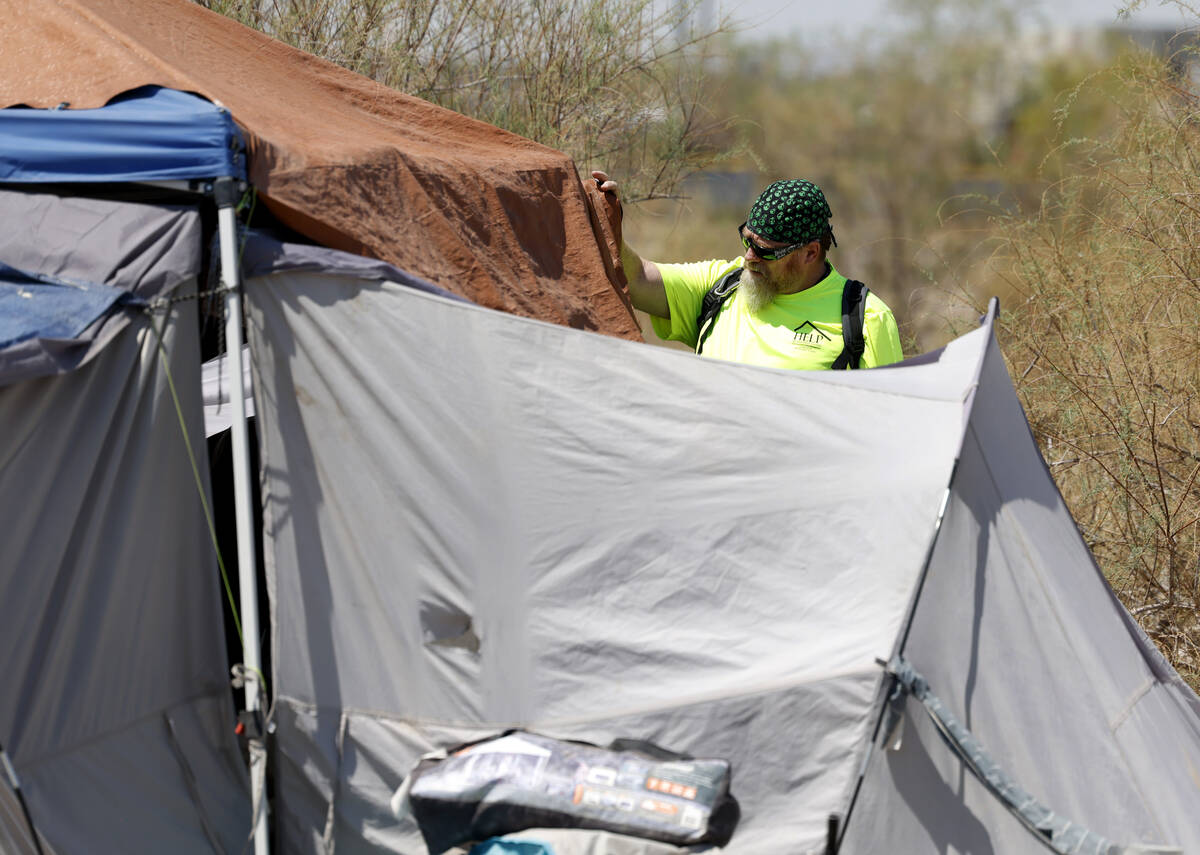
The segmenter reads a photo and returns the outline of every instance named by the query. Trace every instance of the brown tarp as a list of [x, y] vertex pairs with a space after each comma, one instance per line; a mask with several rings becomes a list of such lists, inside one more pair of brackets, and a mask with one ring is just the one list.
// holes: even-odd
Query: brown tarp
[[250, 178], [273, 213], [289, 227], [324, 245], [383, 259], [488, 307], [631, 339], [642, 337], [627, 301], [615, 283], [622, 274], [614, 268], [612, 218], [594, 188], [580, 183], [570, 158], [549, 148], [396, 91], [272, 39], [185, 0], [0, 0], [0, 106], [53, 107], [67, 101], [71, 108], [93, 108], [128, 90], [150, 83], [197, 93], [227, 106], [248, 137]]

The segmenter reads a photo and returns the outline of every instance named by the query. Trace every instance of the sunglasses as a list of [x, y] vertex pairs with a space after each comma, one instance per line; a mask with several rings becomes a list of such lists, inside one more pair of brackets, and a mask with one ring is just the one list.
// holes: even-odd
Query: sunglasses
[[802, 247], [812, 242], [811, 240], [778, 248], [768, 248], [749, 238], [745, 232], [746, 224], [745, 222], [738, 227], [739, 235], [743, 245], [746, 249], [753, 249], [758, 257], [766, 261], [772, 261], [777, 260]]

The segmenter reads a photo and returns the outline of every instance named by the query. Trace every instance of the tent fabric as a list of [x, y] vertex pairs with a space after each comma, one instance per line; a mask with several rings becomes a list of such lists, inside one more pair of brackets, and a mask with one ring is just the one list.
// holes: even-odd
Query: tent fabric
[[250, 179], [272, 212], [290, 227], [322, 245], [379, 258], [489, 307], [631, 339], [641, 338], [631, 308], [616, 286], [612, 231], [591, 203], [571, 161], [561, 153], [390, 89], [280, 43], [185, 0], [0, 0], [0, 36], [7, 48], [0, 59], [0, 104], [52, 108], [66, 101], [74, 109], [99, 108], [120, 94], [150, 84], [193, 92], [226, 106], [245, 133]]
[[466, 299], [386, 262], [314, 245], [288, 243], [268, 233], [251, 230], [246, 235], [241, 251], [240, 265], [243, 277], [250, 278], [271, 273], [289, 272], [332, 273], [344, 276], [352, 276], [365, 281], [388, 281], [454, 300]]
[[620, 736], [647, 739], [671, 749], [731, 759], [742, 819], [726, 852], [823, 852], [829, 814], [846, 817], [842, 851], [1032, 852], [1030, 832], [952, 756], [910, 699], [897, 751], [872, 743], [888, 679], [878, 664], [901, 652], [1007, 772], [1051, 810], [1119, 844], [1195, 848], [1200, 705], [1119, 605], [1091, 559], [1032, 440], [988, 323], [926, 359], [864, 372], [790, 373], [717, 362], [515, 318], [394, 285], [282, 266], [247, 283], [263, 456], [265, 547], [274, 631], [280, 829], [286, 850], [425, 851], [412, 818], [391, 815], [389, 799], [421, 755], [513, 727], [602, 744]]
[[[378, 851], [423, 852], [413, 827], [390, 816], [389, 798], [419, 755], [514, 726], [603, 745], [618, 737], [645, 738], [669, 749], [736, 760], [732, 789], [744, 812], [729, 852], [799, 851], [824, 845], [827, 815], [845, 807], [883, 674], [875, 659], [889, 655], [950, 474], [985, 330], [963, 339], [930, 365], [829, 376], [749, 368], [573, 331], [350, 276], [283, 271], [247, 281], [263, 461], [265, 545], [274, 632], [281, 842], [288, 851], [317, 851], [331, 843]], [[784, 435], [796, 454], [777, 454]]]
[[38, 109], [14, 107], [0, 111], [0, 181], [10, 183], [115, 182], [200, 179], [226, 176], [244, 179], [247, 171], [241, 134], [227, 110], [189, 93], [149, 86], [126, 93], [95, 109]]
[[[952, 713], [979, 738], [1002, 768], [1051, 810], [1119, 844], [1156, 844], [1200, 851], [1200, 829], [1193, 820], [1200, 792], [1200, 702], [1135, 625], [1101, 577], [1036, 449], [995, 342], [989, 345], [946, 515], [904, 652]], [[919, 851], [1008, 852], [1028, 849], [1028, 833], [953, 760], [912, 699], [900, 750], [875, 754], [846, 835], [847, 851]]]
[[0, 266], [21, 272], [0, 278], [0, 386], [33, 377], [68, 372], [86, 363], [120, 332], [148, 299], [177, 294], [183, 286], [194, 291], [201, 260], [201, 217], [194, 206], [181, 204], [149, 204], [0, 189], [4, 228], [0, 230]]
[[[388, 281], [455, 300], [464, 299], [384, 262], [316, 246], [285, 243], [265, 233], [251, 232], [242, 248], [241, 268], [244, 276], [253, 277], [263, 273], [289, 271], [316, 273], [334, 271], [366, 281]], [[230, 376], [230, 361], [223, 354], [206, 362], [202, 367], [202, 382], [205, 413], [205, 434], [211, 436], [230, 428], [232, 416], [231, 395], [234, 385]], [[255, 414], [251, 377], [252, 359], [248, 345], [243, 345], [243, 388], [245, 412], [248, 417]]]
[[[186, 425], [201, 425], [199, 386], [181, 381], [199, 373], [199, 350], [195, 302], [180, 304], [163, 324], [164, 360], [146, 317], [133, 320], [85, 366], [67, 374], [29, 379], [0, 387], [0, 519], [4, 519], [4, 549], [0, 551], [0, 670], [9, 689], [0, 693], [0, 737], [18, 772], [36, 827], [56, 851], [212, 851], [214, 838], [227, 851], [238, 851], [250, 827], [248, 785], [234, 737], [216, 564], [177, 411], [167, 386], [167, 366], [175, 380]], [[190, 431], [191, 452], [204, 464], [203, 436]]]
[[[1175, 847], [1144, 847], [1140, 845], [1128, 847], [1105, 840], [1094, 832], [1049, 809], [1024, 789], [1003, 770], [979, 740], [967, 730], [930, 689], [927, 683], [903, 657], [890, 662], [889, 670], [898, 684], [889, 700], [884, 728], [891, 730], [894, 707], [910, 695], [922, 704], [948, 747], [962, 760], [964, 765], [1037, 838], [1044, 838], [1043, 843], [1046, 848], [1063, 855], [1085, 852], [1103, 853], [1107, 855], [1132, 855], [1149, 851], [1182, 855], [1182, 850]], [[905, 693], [901, 699], [894, 696], [897, 690]]]

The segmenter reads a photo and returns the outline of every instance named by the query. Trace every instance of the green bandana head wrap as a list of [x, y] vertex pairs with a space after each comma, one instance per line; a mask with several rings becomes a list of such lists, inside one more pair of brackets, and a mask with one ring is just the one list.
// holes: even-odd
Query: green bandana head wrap
[[774, 182], [765, 189], [752, 206], [746, 224], [748, 230], [767, 240], [789, 244], [806, 243], [820, 238], [831, 231], [829, 221], [832, 215], [823, 193], [817, 185], [804, 179], [788, 179]]

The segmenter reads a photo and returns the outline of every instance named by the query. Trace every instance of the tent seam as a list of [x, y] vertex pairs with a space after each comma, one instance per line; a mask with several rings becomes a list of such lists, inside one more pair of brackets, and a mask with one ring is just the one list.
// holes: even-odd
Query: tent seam
[[197, 701], [212, 699], [220, 701], [223, 690], [217, 686], [206, 691], [194, 694], [157, 708], [135, 719], [129, 720], [121, 725], [91, 736], [58, 750], [27, 758], [22, 758], [19, 765], [22, 771], [29, 772], [35, 767], [41, 766], [91, 747], [96, 744], [102, 742], [153, 721], [159, 721], [164, 714], [180, 707], [192, 705]]
[[1151, 674], [1131, 695], [1125, 706], [1109, 724], [1110, 732], [1115, 736], [1117, 731], [1132, 714], [1134, 710], [1159, 681]]
[[873, 663], [871, 667], [848, 669], [826, 675], [817, 680], [785, 681], [760, 685], [752, 691], [729, 694], [716, 694], [691, 697], [685, 702], [668, 705], [633, 707], [596, 717], [559, 718], [526, 722], [482, 720], [476, 721], [450, 720], [398, 714], [392, 711], [365, 707], [343, 706], [324, 706], [281, 693], [276, 699], [297, 709], [314, 714], [325, 712], [369, 717], [411, 724], [471, 728], [522, 727], [528, 724], [537, 727], [560, 727], [594, 723], [619, 718], [657, 713], [725, 700], [746, 699], [786, 690], [825, 683], [841, 678], [873, 675], [881, 669]]
[[1116, 731], [1127, 719], [1158, 682], [1152, 672], [1142, 688], [1118, 718], [1118, 723], [1113, 725], [1110, 731], [1115, 747], [1127, 767], [1129, 784], [1140, 798], [1148, 818], [1153, 824], [1161, 840], [1167, 840], [1166, 825], [1160, 820], [1159, 813], [1152, 801], [1144, 791], [1140, 777], [1134, 773], [1135, 766], [1131, 761], [1123, 741], [1117, 737]]

